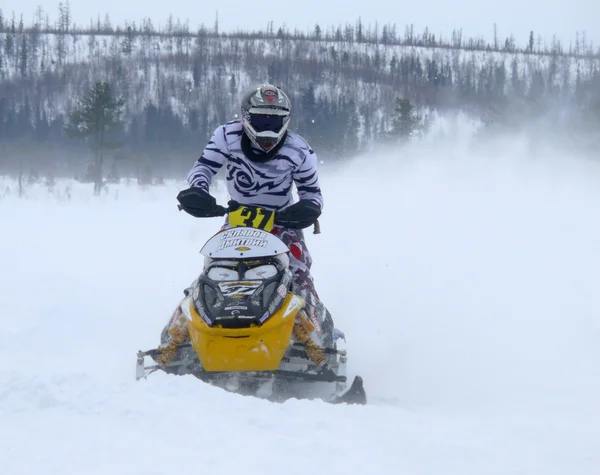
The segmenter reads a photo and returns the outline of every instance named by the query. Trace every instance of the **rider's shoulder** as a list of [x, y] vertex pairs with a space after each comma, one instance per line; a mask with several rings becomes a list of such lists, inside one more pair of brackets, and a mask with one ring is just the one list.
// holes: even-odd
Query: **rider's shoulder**
[[213, 134], [213, 140], [215, 140], [217, 144], [222, 143], [226, 143], [228, 147], [239, 141], [241, 137], [243, 132], [243, 128], [241, 122], [238, 120], [235, 120], [219, 125], [215, 130]]
[[312, 147], [308, 143], [303, 137], [296, 133], [292, 131], [288, 131], [286, 137], [285, 145], [294, 147], [302, 150], [308, 153], [313, 153]]
[[233, 120], [226, 123], [220, 126], [220, 127], [228, 137], [233, 135], [238, 136], [242, 135], [243, 128], [242, 124], [240, 120]]

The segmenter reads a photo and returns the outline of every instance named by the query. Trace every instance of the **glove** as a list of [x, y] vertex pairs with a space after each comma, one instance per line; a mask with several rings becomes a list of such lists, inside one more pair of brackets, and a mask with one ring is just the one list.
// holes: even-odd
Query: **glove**
[[275, 224], [294, 229], [301, 229], [306, 228], [314, 224], [317, 220], [321, 213], [321, 207], [312, 201], [304, 199], [276, 213]]
[[223, 207], [217, 205], [216, 199], [203, 189], [198, 187], [192, 187], [182, 191], [177, 196], [177, 198], [180, 203], [180, 208], [195, 217], [212, 217], [225, 215], [226, 211]]

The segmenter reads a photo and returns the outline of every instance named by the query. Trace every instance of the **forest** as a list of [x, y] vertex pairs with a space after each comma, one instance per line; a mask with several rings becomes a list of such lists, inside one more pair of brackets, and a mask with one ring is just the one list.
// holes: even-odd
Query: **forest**
[[587, 41], [585, 34], [577, 34], [574, 44], [564, 45], [555, 39], [548, 43], [533, 32], [520, 44], [514, 37], [500, 38], [495, 34], [491, 43], [479, 38], [464, 38], [459, 29], [446, 38], [428, 31], [417, 32], [410, 24], [402, 29], [393, 24], [364, 25], [360, 18], [352, 25], [315, 25], [312, 31], [304, 32], [269, 23], [262, 31], [221, 32], [217, 18], [213, 25], [195, 28], [171, 17], [160, 30], [148, 18], [137, 24], [112, 25], [108, 15], [85, 26], [73, 24], [68, 3], [59, 3], [57, 21], [51, 23], [48, 14], [39, 7], [32, 23], [25, 24], [23, 16], [0, 14], [0, 174], [30, 173], [85, 178], [95, 153], [89, 138], [67, 133], [70, 120], [86, 96], [100, 83], [108, 85], [121, 109], [114, 143], [104, 151], [106, 174], [130, 176], [180, 177], [200, 154], [215, 127], [236, 117], [242, 93], [258, 83], [271, 82], [283, 88], [293, 101], [292, 129], [304, 136], [324, 161], [345, 160], [380, 142], [410, 140], [425, 133], [434, 114], [463, 114], [481, 120], [483, 132], [520, 130], [525, 124], [552, 124], [552, 132], [576, 140], [592, 149], [600, 149], [600, 51]]

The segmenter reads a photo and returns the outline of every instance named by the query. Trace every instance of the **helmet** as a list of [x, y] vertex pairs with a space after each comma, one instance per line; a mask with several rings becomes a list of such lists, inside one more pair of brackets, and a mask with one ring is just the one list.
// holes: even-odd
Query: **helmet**
[[243, 127], [244, 131], [252, 143], [264, 152], [268, 152], [274, 149], [281, 141], [286, 133], [290, 118], [291, 104], [286, 94], [278, 87], [268, 84], [264, 84], [252, 90], [245, 95], [242, 101], [241, 110]]

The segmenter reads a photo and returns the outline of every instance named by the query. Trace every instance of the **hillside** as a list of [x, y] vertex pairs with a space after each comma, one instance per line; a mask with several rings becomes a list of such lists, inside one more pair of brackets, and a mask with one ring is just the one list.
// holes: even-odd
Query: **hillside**
[[241, 93], [254, 84], [267, 81], [281, 85], [294, 100], [294, 129], [305, 136], [327, 161], [346, 157], [388, 137], [394, 123], [396, 98], [408, 99], [418, 109], [427, 126], [427, 115], [461, 112], [478, 119], [490, 130], [514, 129], [548, 118], [568, 135], [593, 130], [600, 117], [600, 57], [585, 42], [567, 51], [558, 42], [548, 46], [532, 35], [528, 45], [519, 48], [512, 37], [491, 45], [476, 39], [463, 39], [457, 31], [450, 39], [438, 38], [426, 31], [418, 35], [408, 27], [403, 35], [397, 34], [395, 25], [385, 25], [380, 32], [359, 24], [316, 29], [312, 35], [272, 28], [268, 31], [225, 33], [204, 28], [192, 32], [187, 24], [171, 23], [158, 32], [149, 20], [138, 26], [112, 27], [109, 22], [80, 29], [63, 19], [55, 25], [44, 25], [41, 19], [31, 26], [4, 18], [0, 22], [0, 144], [4, 165], [14, 169], [16, 156], [26, 154], [25, 162], [69, 169], [82, 163], [78, 158], [85, 148], [66, 139], [62, 130], [69, 113], [94, 82], [109, 81], [114, 92], [125, 99], [125, 145], [115, 157], [136, 157], [137, 167], [148, 163], [168, 174], [200, 151], [216, 125], [236, 117]]

